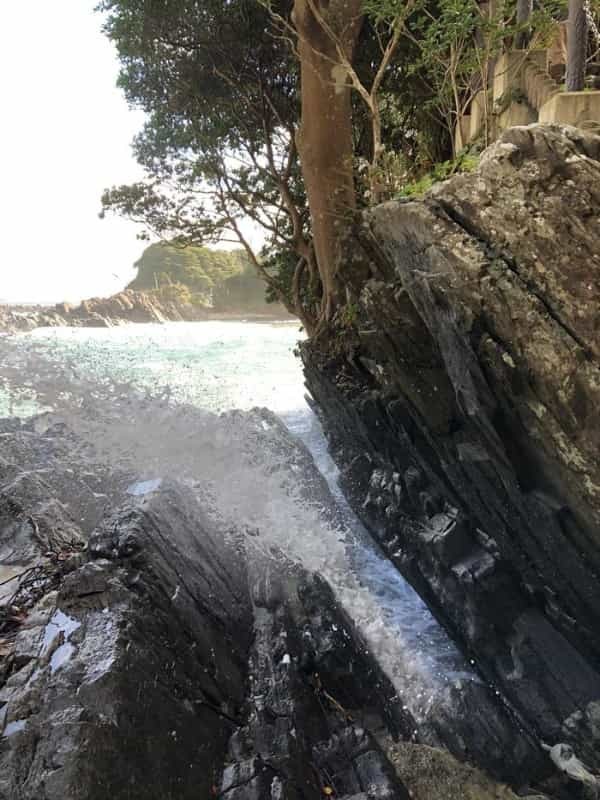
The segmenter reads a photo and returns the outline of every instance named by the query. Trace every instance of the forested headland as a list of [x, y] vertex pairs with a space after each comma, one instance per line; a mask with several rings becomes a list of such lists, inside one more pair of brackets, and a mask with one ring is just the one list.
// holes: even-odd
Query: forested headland
[[134, 266], [138, 272], [127, 288], [136, 291], [147, 292], [161, 302], [174, 302], [182, 306], [190, 305], [202, 309], [214, 311], [264, 312], [277, 313], [277, 305], [267, 305], [265, 284], [259, 277], [244, 251], [240, 249], [231, 251], [217, 250], [197, 246], [179, 247], [163, 243], [155, 243], [148, 246]]

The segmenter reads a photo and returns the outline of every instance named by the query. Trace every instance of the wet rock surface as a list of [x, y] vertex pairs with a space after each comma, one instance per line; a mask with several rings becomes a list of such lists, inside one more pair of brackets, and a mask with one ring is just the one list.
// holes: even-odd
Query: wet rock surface
[[66, 573], [56, 593], [48, 594], [34, 606], [16, 636], [13, 670], [2, 692], [5, 720], [0, 773], [0, 796], [8, 798], [208, 797], [223, 751], [245, 693], [246, 652], [251, 636], [251, 617], [243, 571], [233, 554], [203, 523], [202, 514], [190, 498], [173, 486], [165, 486], [157, 493], [106, 520], [90, 538], [86, 562]]
[[321, 337], [303, 348], [307, 383], [326, 428], [351, 504], [385, 551], [506, 700], [532, 737], [549, 745], [565, 742], [594, 770], [600, 770], [600, 730], [594, 722], [600, 698], [600, 488], [600, 316], [600, 138], [568, 127], [534, 126], [509, 130], [483, 155], [477, 172], [442, 183], [421, 202], [388, 203], [373, 210], [351, 245], [340, 275], [351, 286], [352, 323], [340, 327], [334, 340]]
[[[67, 542], [82, 536], [87, 537], [106, 514], [125, 498], [127, 487], [133, 478], [120, 469], [109, 468], [101, 462], [92, 447], [74, 436], [64, 423], [55, 423], [45, 413], [26, 422], [15, 425], [7, 420], [0, 420], [0, 515], [5, 514], [7, 523], [34, 516], [40, 529], [39, 544], [49, 549], [58, 544], [57, 537]], [[0, 547], [15, 547], [15, 538], [8, 530], [0, 541]], [[8, 554], [1, 550], [3, 561]], [[74, 533], [73, 526], [81, 530]]]
[[415, 724], [402, 709], [401, 702], [340, 610], [328, 585], [319, 578], [287, 563], [281, 555], [255, 566], [250, 579], [255, 619], [255, 636], [250, 655], [250, 683], [246, 724], [233, 734], [220, 789], [224, 798], [305, 798], [332, 794], [337, 797], [374, 798], [408, 800], [409, 796], [372, 733], [383, 730], [389, 736], [412, 736]]
[[[32, 519], [44, 519], [55, 551], [38, 550], [35, 529], [27, 528], [18, 557], [47, 574], [52, 563], [60, 564], [35, 593], [9, 601], [19, 614], [12, 627], [3, 626], [4, 664], [0, 693], [0, 798], [63, 798], [312, 797], [330, 787], [340, 796], [408, 798], [406, 791], [365, 722], [389, 736], [412, 735], [414, 724], [402, 710], [401, 702], [343, 616], [325, 582], [286, 562], [282, 554], [254, 560], [250, 582], [241, 539], [210, 524], [187, 488], [163, 480], [103, 519], [89, 536], [69, 518], [69, 540], [64, 537], [67, 515], [55, 521], [36, 506], [35, 492], [19, 498]], [[33, 444], [26, 435], [26, 454], [51, 457], [53, 447]], [[6, 512], [2, 520], [3, 541], [15, 539]], [[12, 448], [16, 452], [28, 426], [13, 430]], [[13, 481], [3, 488], [7, 498], [17, 491]]]
[[[253, 800], [331, 796], [356, 800], [410, 797], [411, 760], [403, 757], [404, 773], [400, 768], [397, 748], [404, 742], [429, 753], [423, 743], [449, 747], [458, 757], [500, 766], [522, 787], [533, 774], [541, 775], [535, 745], [490, 702], [485, 686], [473, 684], [454, 705], [433, 712], [424, 725], [415, 720], [323, 579], [308, 572], [251, 536], [252, 553], [247, 539], [207, 518], [190, 487], [167, 479], [130, 484], [132, 476], [109, 471], [63, 426], [53, 426], [44, 414], [23, 424], [2, 422], [6, 458], [0, 466], [3, 501], [0, 528], [2, 580], [10, 578], [0, 602], [0, 798], [26, 800], [217, 797]], [[306, 489], [326, 501], [326, 487], [313, 476]], [[98, 505], [88, 506], [87, 485], [93, 486]], [[74, 480], [69, 496], [67, 480], [85, 475], [85, 486]], [[44, 483], [24, 481], [42, 470]], [[43, 492], [56, 501], [50, 514]], [[298, 452], [298, 468], [309, 456]]]

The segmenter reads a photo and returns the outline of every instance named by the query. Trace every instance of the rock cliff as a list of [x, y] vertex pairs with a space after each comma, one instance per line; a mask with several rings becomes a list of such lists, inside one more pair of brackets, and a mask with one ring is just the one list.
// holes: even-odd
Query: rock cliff
[[600, 137], [562, 126], [534, 126], [510, 129], [483, 154], [476, 173], [457, 176], [437, 186], [421, 201], [386, 203], [365, 215], [339, 272], [349, 287], [349, 301], [334, 333], [302, 346], [307, 382], [328, 434], [353, 506], [394, 564], [414, 585], [531, 734], [547, 746], [566, 743], [595, 770], [600, 770], [600, 337]]

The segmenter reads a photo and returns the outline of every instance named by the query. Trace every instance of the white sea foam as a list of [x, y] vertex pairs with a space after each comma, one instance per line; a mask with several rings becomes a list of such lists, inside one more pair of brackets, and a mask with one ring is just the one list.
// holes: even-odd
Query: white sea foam
[[[249, 531], [249, 549], [278, 549], [328, 581], [409, 708], [419, 718], [452, 682], [476, 678], [416, 593], [374, 547], [347, 506], [336, 484], [336, 470], [327, 453], [321, 429], [305, 402], [301, 369], [291, 352], [298, 334], [295, 327], [224, 323], [199, 323], [191, 325], [135, 326], [98, 331], [62, 329], [0, 342], [4, 356], [5, 395], [29, 384], [41, 405], [52, 408], [52, 420], [66, 422], [83, 440], [93, 442], [97, 455], [107, 462], [122, 465], [139, 476], [129, 493], [143, 494], [156, 488], [157, 476], [183, 479], [197, 492], [205, 508], [224, 525]], [[259, 412], [230, 410], [238, 408], [248, 409], [259, 403], [279, 412], [292, 432], [305, 442], [335, 496], [336, 510], [321, 489], [312, 493], [305, 480], [318, 482], [303, 449], [296, 446], [277, 421]]]
[[59, 609], [57, 609], [46, 626], [42, 643], [41, 656], [45, 655], [51, 647], [56, 638], [61, 635], [65, 642], [68, 640], [72, 633], [80, 627], [81, 623], [67, 615]]

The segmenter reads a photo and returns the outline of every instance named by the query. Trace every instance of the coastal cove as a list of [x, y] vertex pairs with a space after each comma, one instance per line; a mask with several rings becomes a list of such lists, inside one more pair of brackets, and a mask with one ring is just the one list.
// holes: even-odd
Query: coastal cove
[[0, 800], [600, 800], [600, 0], [89, 0], [54, 4], [38, 2], [0, 5], [7, 123], [0, 127], [5, 235], [0, 273]]
[[[520, 797], [597, 800], [600, 733], [598, 509], [598, 227], [578, 223], [598, 211], [599, 137], [554, 125], [510, 129], [483, 155], [477, 170], [438, 184], [422, 200], [387, 202], [362, 215], [338, 274], [347, 287], [347, 303], [325, 329], [306, 337], [297, 321], [144, 321], [126, 292], [137, 325], [123, 313], [122, 297], [106, 316], [85, 306], [47, 328], [30, 318], [32, 331], [0, 336], [0, 645], [5, 655], [0, 662], [0, 799], [35, 798], [49, 784], [44, 800], [129, 800], [130, 779], [140, 800], [155, 800], [156, 786], [172, 800], [195, 800], [198, 792], [231, 800], [295, 800], [333, 794], [345, 800], [493, 800]], [[531, 214], [527, 237], [514, 228], [525, 204]], [[551, 231], [558, 231], [570, 254], [557, 260]], [[69, 754], [58, 765], [52, 755], [56, 747]], [[143, 753], [137, 746], [138, 730], [145, 732]]]

